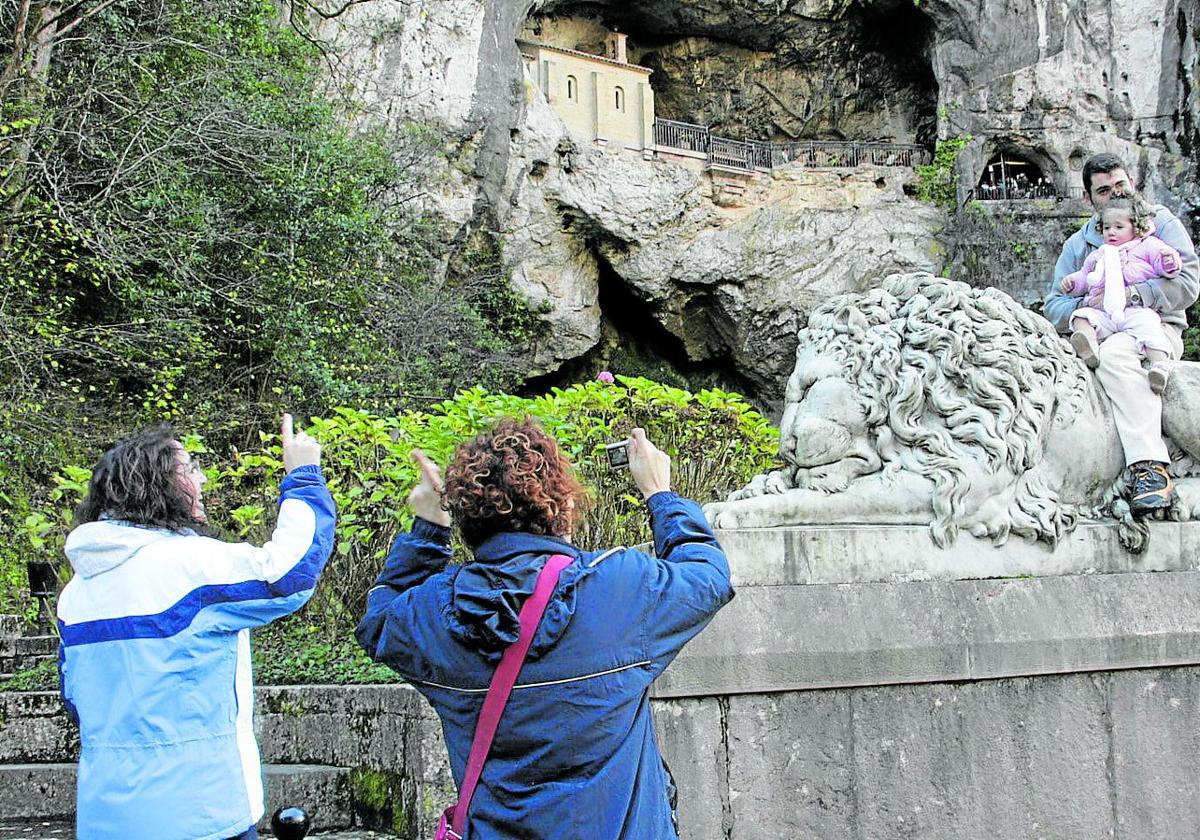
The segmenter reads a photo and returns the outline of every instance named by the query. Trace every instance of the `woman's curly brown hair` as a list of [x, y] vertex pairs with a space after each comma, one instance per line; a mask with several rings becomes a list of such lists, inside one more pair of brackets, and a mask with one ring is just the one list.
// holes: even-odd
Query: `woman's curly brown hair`
[[587, 491], [575, 476], [571, 464], [560, 450], [557, 441], [527, 416], [521, 421], [506, 417], [489, 431], [458, 447], [444, 477], [444, 505], [458, 524], [466, 543], [474, 548], [495, 533], [512, 531], [568, 537], [589, 503]]

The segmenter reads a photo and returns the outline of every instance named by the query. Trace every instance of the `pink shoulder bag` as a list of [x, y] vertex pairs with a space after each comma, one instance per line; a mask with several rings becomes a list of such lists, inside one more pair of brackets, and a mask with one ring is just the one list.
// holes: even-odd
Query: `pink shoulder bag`
[[506, 649], [492, 679], [479, 716], [458, 801], [442, 813], [434, 840], [463, 840], [471, 801], [500, 720], [535, 633], [562, 571], [573, 561], [567, 555], [557, 554], [551, 556], [540, 572], [533, 592], [523, 605], [519, 613], [520, 631], [518, 640]]

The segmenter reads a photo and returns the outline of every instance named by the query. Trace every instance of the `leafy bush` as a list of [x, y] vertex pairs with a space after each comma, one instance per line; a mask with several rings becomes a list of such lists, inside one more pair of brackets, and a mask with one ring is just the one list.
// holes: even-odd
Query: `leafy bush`
[[[532, 416], [560, 441], [596, 501], [573, 540], [584, 548], [639, 544], [650, 540], [648, 517], [627, 472], [608, 468], [603, 444], [625, 438], [636, 425], [673, 458], [673, 487], [683, 495], [703, 502], [716, 500], [770, 466], [778, 449], [778, 432], [738, 395], [717, 390], [690, 392], [644, 379], [620, 376], [615, 383], [589, 382], [531, 397], [492, 393], [475, 387], [426, 411], [386, 417], [351, 408], [337, 409], [330, 417], [313, 419], [307, 429], [323, 444], [323, 469], [339, 510], [335, 551], [314, 598], [300, 618], [259, 631], [270, 681], [292, 682], [309, 671], [326, 679], [354, 680], [379, 677], [367, 661], [347, 659], [348, 635], [365, 608], [365, 598], [399, 529], [410, 527], [412, 515], [404, 503], [418, 476], [409, 452], [418, 446], [439, 464], [447, 463], [457, 444], [478, 434], [502, 416]], [[205, 500], [212, 526], [233, 538], [265, 542], [273, 521], [282, 466], [277, 436], [261, 434], [260, 446], [251, 452], [234, 451], [206, 467]], [[56, 504], [34, 512], [40, 544], [29, 549], [57, 560], [69, 521], [66, 510], [79, 500], [88, 471], [73, 467], [57, 477]], [[197, 461], [214, 457], [197, 436], [185, 436], [183, 443]], [[460, 560], [465, 550], [455, 547]]]
[[[617, 383], [590, 382], [528, 398], [471, 389], [426, 411], [387, 418], [356, 409], [340, 408], [331, 417], [314, 419], [308, 429], [323, 445], [323, 468], [338, 507], [337, 546], [308, 615], [336, 636], [354, 625], [365, 606], [365, 594], [377, 575], [396, 532], [412, 524], [405, 500], [418, 475], [409, 453], [419, 447], [440, 464], [447, 463], [456, 445], [481, 432], [502, 416], [532, 416], [560, 441], [597, 503], [574, 538], [584, 548], [636, 544], [650, 540], [647, 516], [627, 473], [611, 471], [603, 455], [603, 444], [626, 437], [638, 425], [674, 459], [673, 484], [680, 494], [703, 501], [716, 500], [769, 466], [778, 448], [778, 432], [739, 396], [714, 389], [692, 393], [638, 378], [618, 377]], [[276, 501], [280, 451], [274, 440], [264, 437], [263, 448], [257, 453], [236, 453], [232, 463], [209, 471], [208, 508], [211, 517], [244, 538], [266, 540], [268, 516]]]
[[1193, 361], [1200, 361], [1200, 302], [1188, 309], [1187, 318], [1189, 326], [1185, 329], [1182, 337], [1184, 345], [1183, 359]]
[[955, 170], [957, 157], [972, 137], [967, 135], [937, 140], [933, 164], [915, 166], [918, 177], [917, 195], [918, 199], [950, 211], [955, 209], [957, 202], [957, 176]]
[[374, 684], [400, 682], [398, 675], [388, 667], [372, 661], [349, 633], [334, 637], [308, 622], [303, 614], [288, 617], [256, 632], [253, 649], [254, 675], [256, 683], [266, 685], [323, 684]]

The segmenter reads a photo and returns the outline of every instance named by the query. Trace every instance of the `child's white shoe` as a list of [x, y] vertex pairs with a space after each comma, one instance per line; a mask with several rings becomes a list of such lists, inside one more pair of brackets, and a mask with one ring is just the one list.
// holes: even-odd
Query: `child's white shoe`
[[1093, 332], [1075, 331], [1070, 335], [1070, 343], [1080, 359], [1090, 368], [1094, 369], [1098, 367], [1099, 362], [1098, 355], [1098, 344]]
[[1149, 384], [1152, 392], [1159, 395], [1164, 393], [1170, 374], [1170, 366], [1165, 362], [1155, 362], [1151, 364], [1148, 374]]

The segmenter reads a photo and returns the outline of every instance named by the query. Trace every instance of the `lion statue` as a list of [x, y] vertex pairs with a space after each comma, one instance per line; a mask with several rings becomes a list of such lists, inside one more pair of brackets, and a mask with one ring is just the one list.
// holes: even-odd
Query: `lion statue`
[[[1055, 544], [1083, 517], [1114, 516], [1123, 523], [1121, 539], [1134, 552], [1144, 547], [1148, 528], [1129, 517], [1122, 450], [1108, 400], [1090, 372], [1048, 322], [996, 289], [981, 289], [922, 273], [892, 275], [871, 292], [843, 294], [815, 311], [800, 334], [795, 367], [787, 385], [779, 451], [783, 466], [705, 509], [715, 527], [726, 529], [838, 523], [928, 524], [933, 542], [942, 548], [954, 542], [961, 529], [1001, 544], [1011, 534]], [[1164, 421], [1177, 478], [1200, 474], [1200, 365], [1178, 363], [1164, 395]], [[1177, 481], [1182, 501], [1174, 506], [1175, 519], [1200, 513], [1200, 479]]]

